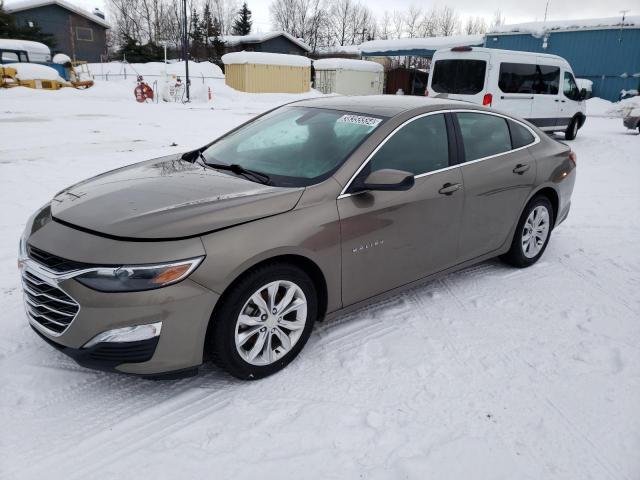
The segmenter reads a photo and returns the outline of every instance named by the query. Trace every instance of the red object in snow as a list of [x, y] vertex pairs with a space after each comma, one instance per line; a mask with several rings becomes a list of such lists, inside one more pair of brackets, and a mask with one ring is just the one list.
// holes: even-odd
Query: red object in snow
[[135, 97], [137, 101], [141, 103], [146, 101], [148, 99], [153, 101], [154, 96], [153, 91], [149, 85], [143, 82], [139, 82], [134, 91]]

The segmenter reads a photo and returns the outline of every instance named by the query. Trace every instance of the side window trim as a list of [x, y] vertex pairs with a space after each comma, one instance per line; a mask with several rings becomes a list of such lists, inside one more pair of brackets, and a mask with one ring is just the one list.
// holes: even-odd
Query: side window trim
[[[541, 141], [537, 133], [526, 124], [514, 118], [495, 112], [471, 109], [450, 109], [424, 113], [416, 116], [404, 122], [393, 130], [366, 158], [354, 173], [338, 195], [337, 199], [346, 198], [359, 193], [349, 193], [348, 191], [354, 181], [381, 147], [397, 132], [404, 126], [415, 120], [429, 115], [442, 114], [453, 114], [453, 119], [454, 129], [457, 148], [455, 160], [461, 163], [456, 163], [450, 158], [450, 166], [445, 168], [413, 176], [419, 178], [452, 169], [464, 165], [478, 162], [519, 151], [533, 146], [537, 144]], [[464, 148], [456, 115], [458, 113], [476, 113], [496, 116], [504, 119], [508, 122], [510, 120], [523, 126], [534, 136], [534, 141], [528, 145], [493, 155], [469, 161], [464, 161]], [[447, 124], [448, 134], [450, 137], [449, 124]]]

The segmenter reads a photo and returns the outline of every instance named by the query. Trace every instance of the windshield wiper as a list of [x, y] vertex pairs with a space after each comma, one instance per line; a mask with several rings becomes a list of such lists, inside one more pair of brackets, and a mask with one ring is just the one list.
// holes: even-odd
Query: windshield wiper
[[264, 173], [250, 169], [247, 169], [238, 164], [224, 164], [207, 162], [207, 159], [202, 152], [202, 150], [198, 149], [184, 155], [183, 158], [192, 162], [199, 158], [204, 165], [219, 170], [230, 171], [238, 175], [242, 175], [246, 177], [251, 177], [256, 181], [263, 184], [270, 184], [270, 176]]

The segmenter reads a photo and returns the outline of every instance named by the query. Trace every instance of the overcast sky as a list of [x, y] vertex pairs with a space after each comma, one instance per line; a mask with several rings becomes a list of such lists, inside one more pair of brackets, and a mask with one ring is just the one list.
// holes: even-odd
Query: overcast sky
[[[546, 0], [449, 0], [445, 4], [456, 9], [462, 20], [470, 16], [484, 16], [489, 20], [495, 11], [500, 8], [508, 23], [517, 23], [544, 19]], [[619, 16], [621, 10], [630, 10], [629, 15], [640, 15], [640, 0], [550, 0], [548, 19], [552, 20], [575, 19]], [[411, 5], [422, 6], [423, 10], [428, 10], [434, 6], [442, 5], [446, 2], [433, 2], [410, 0], [362, 0], [379, 16], [386, 10], [405, 10]], [[253, 14], [255, 31], [267, 31], [271, 30], [269, 12], [269, 6], [272, 0], [246, 0]], [[105, 0], [70, 0], [89, 10], [98, 7], [104, 10]]]

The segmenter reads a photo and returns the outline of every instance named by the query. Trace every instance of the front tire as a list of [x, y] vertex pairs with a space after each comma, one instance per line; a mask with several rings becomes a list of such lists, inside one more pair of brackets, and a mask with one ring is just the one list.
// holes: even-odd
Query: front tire
[[214, 362], [236, 378], [247, 380], [263, 378], [284, 368], [298, 355], [308, 340], [318, 312], [318, 296], [313, 281], [302, 269], [294, 265], [282, 263], [266, 265], [250, 271], [234, 284], [223, 298], [212, 319], [212, 328], [209, 345]]
[[531, 266], [538, 261], [544, 252], [548, 244], [553, 226], [554, 213], [552, 204], [547, 197], [540, 195], [535, 197], [528, 203], [523, 212], [517, 225], [510, 250], [504, 255], [500, 257], [504, 262], [515, 267], [524, 268]]
[[579, 126], [579, 122], [577, 117], [574, 117], [565, 131], [565, 140], [574, 140], [576, 137], [578, 132]]

